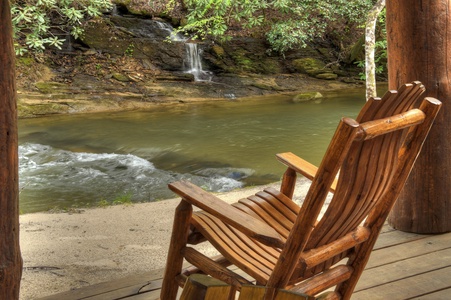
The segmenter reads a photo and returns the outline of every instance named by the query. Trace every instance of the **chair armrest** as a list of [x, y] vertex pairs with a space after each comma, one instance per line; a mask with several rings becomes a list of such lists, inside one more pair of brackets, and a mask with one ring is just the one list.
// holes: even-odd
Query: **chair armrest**
[[[290, 152], [285, 152], [287, 153], [282, 153], [276, 154], [277, 159], [289, 168], [311, 180], [315, 177], [318, 167], [310, 163], [294, 154]], [[337, 181], [336, 179], [331, 186], [330, 189], [331, 192], [335, 192]]]
[[247, 235], [267, 245], [280, 248], [284, 247], [284, 243], [280, 235], [271, 227], [267, 224], [253, 217], [225, 202], [210, 193], [191, 183], [186, 181], [178, 181], [168, 185], [171, 190], [180, 196], [186, 201], [195, 206], [209, 213], [242, 232]]
[[311, 268], [340, 254], [347, 250], [352, 248], [361, 243], [365, 242], [369, 237], [371, 232], [369, 228], [361, 226], [360, 225], [357, 229], [334, 241], [330, 243], [303, 253], [300, 259], [303, 264], [304, 264], [306, 269]]

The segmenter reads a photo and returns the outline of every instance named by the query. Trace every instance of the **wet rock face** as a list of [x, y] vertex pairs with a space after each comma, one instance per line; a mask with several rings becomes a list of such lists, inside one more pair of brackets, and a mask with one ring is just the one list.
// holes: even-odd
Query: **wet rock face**
[[131, 17], [126, 17], [117, 15], [113, 15], [108, 19], [119, 29], [126, 30], [126, 32], [134, 37], [139, 38], [146, 38], [155, 40], [163, 40], [170, 36], [172, 31], [171, 27], [168, 24], [158, 20], [137, 18]]
[[209, 68], [228, 73], [243, 74], [241, 73], [254, 74], [276, 74], [284, 72], [284, 67], [279, 57], [268, 55], [268, 46], [262, 39], [250, 38], [234, 38], [232, 41], [226, 42], [220, 45], [216, 44], [209, 45], [205, 45], [204, 60], [209, 64]]
[[154, 20], [119, 16], [112, 16], [108, 18], [100, 18], [93, 20], [86, 25], [84, 35], [80, 40], [90, 48], [109, 53], [119, 55], [125, 55], [140, 59], [148, 59], [162, 70], [173, 71], [180, 71], [183, 65], [183, 61], [185, 50], [183, 42], [175, 41], [171, 42], [168, 38], [171, 34], [171, 29], [164, 26], [162, 22]]
[[[82, 42], [90, 48], [100, 52], [104, 52], [119, 55], [125, 55], [139, 59], [151, 61], [153, 65], [164, 71], [184, 71], [184, 63], [186, 59], [186, 38], [175, 34], [171, 25], [167, 22], [160, 19], [154, 19], [131, 16], [110, 15], [92, 20], [86, 25]], [[240, 37], [220, 44], [211, 41], [199, 43], [197, 48], [201, 48], [203, 62], [205, 69], [218, 73], [241, 74], [261, 74], [265, 75], [285, 73], [302, 73], [320, 79], [337, 79], [338, 73], [330, 68], [324, 68], [332, 58], [324, 56], [321, 51], [312, 47], [302, 48], [292, 51], [284, 56], [269, 51], [269, 45], [262, 39], [246, 37]]]
[[332, 69], [326, 66], [324, 62], [318, 59], [314, 58], [301, 58], [293, 61], [293, 65], [295, 69], [304, 74], [320, 79], [329, 80], [333, 80], [338, 78], [338, 75], [334, 73]]

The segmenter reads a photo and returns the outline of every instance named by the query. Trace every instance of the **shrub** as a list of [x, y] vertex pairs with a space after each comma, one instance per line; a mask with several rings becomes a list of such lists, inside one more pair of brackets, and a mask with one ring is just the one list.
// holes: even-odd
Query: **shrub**
[[78, 38], [83, 33], [82, 26], [88, 19], [101, 15], [103, 11], [113, 8], [110, 0], [84, 0], [80, 1], [68, 0], [16, 0], [11, 3], [12, 20], [14, 31], [16, 55], [22, 55], [31, 50], [33, 52], [41, 52], [50, 46], [60, 49], [68, 35]]

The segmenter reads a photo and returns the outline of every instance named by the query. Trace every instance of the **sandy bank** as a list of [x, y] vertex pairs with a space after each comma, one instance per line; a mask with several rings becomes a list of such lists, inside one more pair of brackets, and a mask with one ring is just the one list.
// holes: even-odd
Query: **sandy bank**
[[[24, 268], [21, 285], [21, 299], [34, 299], [80, 287], [146, 272], [156, 269], [164, 268], [173, 220], [174, 209], [179, 202], [178, 198], [158, 202], [100, 208], [87, 209], [72, 213], [40, 213], [28, 214], [20, 216], [20, 227], [21, 247], [24, 264]], [[227, 193], [217, 194], [220, 198], [230, 203], [259, 191], [262, 187], [250, 187]], [[305, 179], [301, 179], [294, 199], [302, 199], [309, 184]], [[278, 189], [278, 183], [272, 185]]]

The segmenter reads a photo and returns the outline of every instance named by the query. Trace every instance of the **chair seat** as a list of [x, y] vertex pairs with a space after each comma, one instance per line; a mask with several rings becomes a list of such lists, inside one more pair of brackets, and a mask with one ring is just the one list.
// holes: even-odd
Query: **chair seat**
[[[280, 249], [265, 245], [247, 236], [208, 213], [203, 211], [194, 212], [191, 222], [202, 235], [213, 244], [216, 249], [232, 264], [237, 266], [241, 269], [245, 269], [248, 274], [257, 280], [258, 284], [266, 284], [269, 277], [277, 261], [280, 254]], [[285, 241], [293, 225], [300, 208], [287, 197], [278, 190], [272, 188], [268, 188], [252, 196], [240, 200], [236, 203], [233, 206], [266, 223], [276, 230], [280, 234]]]

